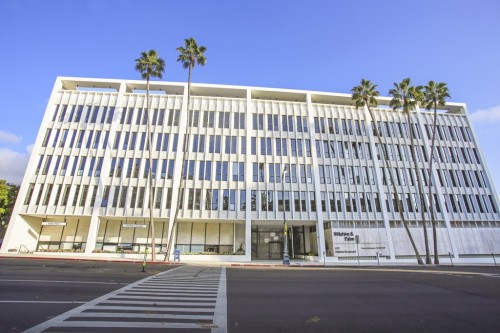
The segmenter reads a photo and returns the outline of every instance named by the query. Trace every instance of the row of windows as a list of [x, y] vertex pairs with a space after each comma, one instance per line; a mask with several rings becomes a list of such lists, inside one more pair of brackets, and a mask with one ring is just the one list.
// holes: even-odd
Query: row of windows
[[[180, 109], [172, 109], [168, 110], [155, 108], [151, 110], [152, 116], [151, 121], [151, 125], [156, 125], [160, 126], [164, 125], [173, 126], [178, 126], [180, 117]], [[125, 124], [130, 125], [133, 123], [136, 125], [148, 125], [148, 117], [147, 110], [142, 108], [135, 108], [129, 107], [127, 108], [123, 108], [120, 119], [120, 124]], [[165, 119], [167, 119], [166, 124], [164, 124]]]
[[105, 124], [103, 123], [111, 124], [115, 111], [115, 107], [100, 106], [80, 105], [56, 105], [53, 115], [52, 120], [53, 122], [57, 120], [59, 122], [79, 122], [83, 120], [84, 123], [95, 123], [99, 120], [100, 123]]
[[[443, 141], [461, 141], [472, 142], [472, 133], [469, 127], [457, 126], [436, 125], [436, 139]], [[380, 135], [384, 137], [391, 137], [408, 138], [408, 127], [406, 123], [378, 121], [377, 126]], [[422, 139], [419, 127], [414, 124], [413, 139]], [[428, 139], [432, 140], [432, 126], [427, 124], [424, 127], [426, 131]], [[373, 130], [373, 123], [372, 128]]]
[[[308, 132], [308, 122], [307, 117], [303, 116], [290, 116], [282, 115], [281, 118], [281, 124], [279, 120], [280, 116], [279, 115], [275, 115], [267, 114], [267, 130], [272, 131], [295, 132]], [[252, 114], [252, 130], [264, 130], [265, 127], [264, 122], [264, 114]]]
[[[293, 191], [251, 190], [251, 210], [256, 211], [258, 206], [260, 211], [275, 211], [275, 201], [278, 211], [291, 211], [290, 203], [293, 202], [293, 211], [298, 212], [316, 211], [316, 204], [315, 191]], [[184, 207], [184, 191], [181, 191], [180, 209], [185, 208], [189, 210], [200, 210], [204, 201], [204, 210], [235, 210], [246, 211], [246, 191], [230, 189], [205, 189], [205, 198], [202, 198], [202, 189], [187, 189], [187, 207]], [[55, 184], [41, 184], [34, 204], [48, 206], [53, 190], [55, 194], [51, 205], [64, 207], [70, 204], [74, 207], [93, 207], [97, 196], [98, 186], [80, 185], [74, 185], [73, 200], [69, 202], [72, 185]], [[322, 212], [381, 212], [380, 201], [377, 193], [349, 192], [328, 192], [322, 191], [320, 201]], [[444, 196], [446, 212], [451, 213], [498, 213], [492, 195], [466, 195], [450, 194]], [[114, 186], [112, 198], [110, 198], [111, 186], [106, 186], [102, 198], [101, 207], [126, 208], [129, 186]], [[422, 204], [418, 195], [414, 193], [405, 193], [403, 202], [402, 195], [398, 194], [399, 203], [404, 212], [419, 212]], [[154, 201], [154, 208], [161, 209], [163, 196], [165, 196], [165, 208], [170, 210], [172, 197], [172, 188], [155, 187], [153, 195]], [[146, 188], [142, 186], [132, 186], [130, 190], [129, 208], [144, 208]], [[386, 195], [386, 207], [388, 212], [400, 212], [395, 194], [391, 194], [391, 200]], [[26, 205], [30, 204], [35, 185], [31, 182], [24, 203]], [[434, 201], [437, 213], [441, 212], [437, 197], [434, 193]], [[423, 205], [423, 211], [428, 212], [427, 205]], [[236, 202], [239, 191], [238, 202]]]
[[[83, 147], [86, 131], [82, 130], [76, 131], [78, 130], [59, 129], [53, 130], [48, 128], [43, 139], [41, 146], [45, 147], [49, 146], [49, 142], [52, 137], [52, 143], [51, 146], [55, 148], [57, 147], [61, 148], [65, 147], [66, 143], [69, 142], [68, 147], [71, 148], [79, 148]], [[89, 149], [92, 148], [97, 149], [101, 140], [101, 137], [103, 137], [101, 149], [106, 149], [109, 137], [109, 131], [104, 131], [104, 135], [102, 135], [102, 131], [97, 130], [95, 131], [89, 131], [87, 136], [86, 141], [85, 147]], [[68, 136], [72, 137], [68, 141]], [[51, 133], [55, 133], [54, 134], [53, 138]]]
[[[375, 184], [374, 167], [358, 166], [318, 165], [320, 184], [340, 183], [345, 184], [348, 178], [350, 184], [364, 185]], [[104, 157], [68, 156], [56, 155], [52, 175], [66, 175], [71, 158], [73, 159], [69, 175], [74, 176], [100, 177]], [[198, 174], [197, 180], [207, 180], [226, 181], [230, 179], [234, 181], [244, 181], [244, 162], [215, 161], [215, 178], [212, 174], [212, 161], [199, 161]], [[483, 171], [467, 170], [454, 170], [438, 169], [438, 178], [442, 187], [487, 187], [486, 177]], [[108, 177], [119, 177], [123, 175], [128, 178], [147, 178], [149, 171], [149, 159], [133, 158], [112, 158]], [[266, 169], [265, 163], [252, 163], [253, 182], [263, 182], [280, 183], [283, 170], [280, 163], [269, 163]], [[300, 183], [312, 183], [312, 166], [308, 164], [289, 164], [285, 176], [286, 183], [298, 183], [300, 178]], [[152, 169], [153, 177], [157, 177], [159, 171], [161, 179], [172, 179], [175, 164], [173, 159], [165, 160], [152, 159]], [[408, 168], [391, 168], [397, 185], [407, 185], [415, 186], [416, 178], [413, 170]], [[53, 156], [40, 157], [35, 173], [45, 175], [49, 174]], [[185, 161], [184, 174], [184, 179], [195, 179], [195, 160]], [[382, 168], [382, 180], [384, 185], [391, 184], [386, 168]], [[421, 178], [427, 187], [427, 172], [421, 169]], [[89, 162], [88, 169], [86, 169], [87, 161]], [[157, 169], [161, 163], [161, 170]]]
[[460, 147], [462, 148], [452, 147], [444, 147], [436, 146], [435, 148], [437, 152], [437, 158], [439, 162], [453, 163], [480, 164], [480, 159], [476, 148], [468, 148]]
[[[205, 152], [208, 144], [208, 153], [246, 154], [246, 137], [211, 135], [191, 135], [190, 146], [192, 152]], [[82, 148], [85, 140], [87, 149], [97, 149], [103, 136], [101, 148], [105, 149], [108, 143], [109, 131], [95, 131], [56, 129], [52, 141], [52, 147], [65, 147], [67, 141], [69, 148]], [[317, 140], [316, 145], [317, 156], [322, 157], [364, 159], [372, 159], [370, 144], [361, 142]], [[292, 156], [311, 156], [311, 147], [310, 140], [306, 139], [265, 138], [261, 137], [259, 142], [260, 154], [265, 155], [287, 156], [289, 151]], [[452, 163], [480, 163], [480, 159], [476, 148], [437, 147], [437, 161]], [[130, 150], [149, 150], [146, 132], [117, 132], [113, 145], [113, 149]], [[389, 160], [411, 161], [410, 147], [406, 145], [386, 144], [386, 150]], [[156, 151], [169, 151], [171, 133], [158, 133], [152, 136], [153, 145]], [[418, 161], [428, 161], [426, 150], [421, 146], [417, 146], [416, 153]], [[42, 142], [42, 147], [46, 147], [49, 143], [54, 130], [48, 129]], [[257, 155], [257, 137], [251, 137], [251, 155]], [[171, 151], [176, 152], [178, 144], [178, 134], [173, 134]], [[377, 142], [377, 157], [381, 159], [380, 146]], [[221, 148], [224, 142], [224, 149]]]
[[497, 213], [497, 209], [491, 195], [466, 195], [450, 194], [445, 196], [445, 207], [448, 213]]
[[[100, 123], [111, 123], [116, 107], [81, 105], [56, 105], [52, 121], [80, 122], [83, 118], [84, 123], [96, 123], [99, 118]], [[364, 121], [360, 120], [314, 117], [314, 127], [316, 133], [323, 133], [353, 135], [366, 135]], [[268, 131], [307, 132], [307, 117], [301, 116], [272, 115], [268, 113], [266, 121]], [[453, 126], [437, 125], [436, 131], [440, 140], [472, 142], [472, 134], [470, 128], [459, 126]], [[165, 119], [168, 126], [179, 126], [180, 110], [174, 109], [167, 110], [155, 108], [152, 111], [151, 124], [160, 126], [164, 125]], [[383, 121], [377, 121], [377, 127], [381, 136], [408, 138], [408, 128], [406, 123]], [[148, 116], [146, 110], [142, 108], [125, 107], [121, 113], [120, 124], [127, 124], [146, 125]], [[193, 127], [201, 126], [207, 128], [214, 128], [216, 124], [216, 111], [191, 111], [189, 115], [189, 125]], [[233, 113], [233, 120], [232, 127], [230, 122], [231, 112], [222, 112], [218, 112], [217, 122], [218, 128], [226, 128], [245, 129], [245, 112]], [[253, 130], [264, 130], [264, 114], [253, 114]], [[428, 139], [432, 138], [432, 126], [425, 124]], [[421, 134], [415, 125], [415, 138], [421, 138]]]
[[[440, 140], [455, 141], [461, 141], [472, 142], [472, 133], [469, 127], [456, 126], [452, 126], [438, 125], [437, 124], [436, 129], [437, 138]], [[425, 127], [428, 139], [432, 140], [432, 126], [426, 124]]]
[[[232, 113], [219, 111], [217, 119], [217, 128], [222, 129], [226, 128], [239, 129], [245, 129], [245, 118], [246, 114], [243, 112], [236, 112]], [[216, 111], [190, 111], [189, 116], [188, 123], [190, 127], [196, 128], [200, 126], [204, 128], [215, 128], [216, 122]], [[231, 113], [232, 115], [232, 124], [231, 121]]]
[[[345, 135], [354, 135], [355, 132], [359, 136], [366, 136], [365, 124], [363, 120], [341, 119], [341, 120], [334, 118], [314, 117], [314, 121], [315, 133], [319, 133], [340, 134], [341, 132]], [[326, 123], [327, 127], [324, 127]]]
[[483, 171], [469, 170], [453, 170], [440, 169], [438, 172], [438, 178], [442, 187], [475, 187], [486, 188], [487, 186], [486, 177]]

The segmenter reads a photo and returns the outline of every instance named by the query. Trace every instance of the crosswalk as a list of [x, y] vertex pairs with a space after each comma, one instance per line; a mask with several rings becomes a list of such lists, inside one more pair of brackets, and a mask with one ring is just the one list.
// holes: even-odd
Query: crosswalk
[[225, 267], [210, 267], [182, 266], [141, 280], [82, 305], [25, 331], [26, 333], [51, 332], [138, 332], [159, 332], [205, 332], [222, 333], [227, 332], [227, 315], [226, 274]]

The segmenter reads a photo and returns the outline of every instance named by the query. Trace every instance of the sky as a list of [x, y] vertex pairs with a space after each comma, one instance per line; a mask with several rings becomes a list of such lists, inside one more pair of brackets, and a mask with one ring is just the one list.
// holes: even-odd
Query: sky
[[185, 38], [194, 37], [199, 44], [207, 47], [207, 66], [195, 68], [192, 82], [310, 90], [347, 93], [364, 78], [376, 83], [382, 96], [386, 96], [393, 84], [409, 76], [416, 85], [432, 80], [448, 83], [452, 102], [466, 102], [471, 119], [498, 193], [500, 189], [500, 156], [497, 146], [500, 141], [500, 0], [427, 0], [411, 1], [389, 0], [370, 1], [286, 0], [214, 0], [210, 1], [130, 0], [1, 0], [0, 5], [0, 161], [0, 178], [15, 183], [21, 182], [56, 76], [124, 79], [140, 79], [140, 74], [134, 70], [134, 61], [144, 50], [155, 49], [166, 62], [165, 81], [184, 82], [188, 75], [177, 60], [177, 47], [183, 45]]

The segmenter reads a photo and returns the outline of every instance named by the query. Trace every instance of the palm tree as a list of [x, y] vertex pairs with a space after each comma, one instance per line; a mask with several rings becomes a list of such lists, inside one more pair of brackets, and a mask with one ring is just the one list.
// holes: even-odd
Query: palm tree
[[[190, 97], [191, 93], [191, 77], [195, 64], [203, 66], [206, 64], [206, 58], [204, 54], [207, 49], [205, 46], [198, 46], [196, 41], [193, 37], [185, 39], [184, 47], [179, 47], [176, 49], [179, 53], [177, 61], [182, 63], [184, 69], [188, 69], [188, 87], [187, 106], [188, 120], [189, 118], [189, 113], [191, 109], [191, 101]], [[186, 126], [186, 132], [184, 142], [182, 163], [181, 178], [179, 185], [179, 193], [182, 193], [182, 191], [184, 184], [183, 178], [188, 145], [189, 139], [189, 120]], [[177, 222], [177, 218], [179, 210], [180, 196], [178, 196], [177, 203], [173, 223], [165, 256], [165, 261], [169, 256]]]
[[[376, 88], [377, 86], [368, 80], [362, 79], [360, 85], [356, 86], [351, 89], [352, 95], [352, 99], [355, 103], [356, 108], [364, 107], [366, 106], [370, 114], [370, 116], [374, 125], [374, 131], [382, 150], [384, 164], [386, 169], [390, 170], [388, 166], [389, 162], [388, 160], [387, 147], [382, 142], [377, 126], [377, 121], [371, 107], [375, 107], [379, 104], [376, 98], [380, 95]], [[389, 171], [390, 180], [395, 197], [396, 195], [396, 200], [401, 219], [410, 241], [417, 258], [418, 264], [423, 264], [423, 263], [410, 231], [404, 215], [400, 199], [398, 201], [398, 195], [395, 181], [394, 181], [392, 172]]]
[[415, 175], [416, 173], [418, 191], [421, 204], [421, 215], [424, 238], [426, 257], [426, 264], [430, 264], [432, 263], [430, 255], [426, 225], [425, 214], [424, 212], [426, 204], [424, 200], [424, 192], [422, 187], [421, 176], [418, 166], [415, 149], [414, 136], [415, 136], [413, 122], [411, 115], [411, 110], [415, 108], [422, 97], [421, 87], [416, 87], [412, 85], [410, 78], [405, 78], [399, 84], [394, 82], [394, 88], [390, 89], [389, 93], [394, 98], [390, 101], [390, 105], [395, 111], [399, 109], [403, 109], [403, 114], [407, 116], [407, 122], [410, 130], [411, 148], [411, 155], [413, 160]]
[[432, 182], [430, 181], [432, 172], [432, 166], [434, 158], [434, 152], [437, 124], [437, 107], [444, 107], [446, 103], [445, 99], [450, 97], [447, 85], [443, 82], [437, 83], [433, 81], [429, 81], [427, 85], [423, 87], [423, 95], [422, 104], [429, 111], [434, 107], [433, 122], [433, 126], [431, 146], [431, 153], [429, 163], [429, 173], [428, 194], [430, 202], [431, 212], [431, 221], [433, 233], [434, 260], [434, 264], [439, 265], [439, 259], [437, 245], [437, 238], [436, 223], [434, 213], [434, 197], [432, 193]]
[[149, 200], [150, 222], [151, 237], [152, 257], [152, 261], [155, 261], [156, 257], [155, 235], [153, 215], [153, 200], [154, 190], [153, 188], [152, 161], [151, 125], [149, 114], [150, 106], [149, 90], [150, 78], [155, 77], [162, 79], [162, 75], [165, 69], [165, 61], [161, 58], [160, 58], [155, 50], [150, 50], [147, 52], [141, 52], [141, 57], [135, 60], [136, 64], [135, 69], [141, 73], [141, 78], [146, 81], [146, 102], [147, 128], [147, 142], [149, 149], [149, 168], [148, 172], [149, 186]]

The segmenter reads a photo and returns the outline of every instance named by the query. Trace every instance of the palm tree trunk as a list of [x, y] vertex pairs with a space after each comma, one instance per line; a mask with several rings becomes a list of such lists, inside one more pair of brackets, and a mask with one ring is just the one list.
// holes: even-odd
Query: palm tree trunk
[[425, 214], [425, 205], [426, 205], [423, 191], [422, 186], [420, 174], [416, 157], [414, 140], [415, 132], [413, 126], [413, 122], [411, 118], [411, 112], [407, 108], [406, 112], [408, 120], [408, 125], [410, 129], [411, 149], [411, 153], [414, 165], [415, 174], [417, 179], [417, 186], [419, 194], [421, 205], [421, 217], [424, 236], [424, 240], [426, 255], [426, 264], [431, 264], [432, 262], [430, 257], [430, 253], [428, 241], [428, 237], [426, 225]]
[[439, 258], [437, 244], [437, 229], [434, 212], [434, 198], [432, 192], [432, 168], [434, 156], [435, 140], [436, 133], [437, 127], [437, 102], [434, 102], [435, 108], [434, 107], [433, 124], [433, 131], [431, 145], [431, 152], [429, 164], [429, 182], [428, 186], [429, 190], [428, 189], [430, 203], [431, 215], [431, 220], [433, 235], [434, 259], [434, 264], [439, 266]]
[[147, 126], [147, 139], [149, 151], [149, 168], [148, 172], [149, 184], [149, 201], [150, 221], [151, 239], [152, 253], [152, 258], [153, 263], [156, 259], [155, 233], [154, 225], [153, 212], [153, 198], [154, 192], [153, 185], [152, 162], [152, 156], [151, 123], [149, 113], [150, 107], [149, 84], [149, 76], [147, 82], [146, 104]]
[[180, 202], [181, 196], [179, 195], [185, 195], [185, 191], [182, 190], [185, 184], [185, 180], [183, 179], [185, 170], [186, 158], [188, 154], [189, 140], [189, 114], [191, 107], [190, 93], [191, 81], [191, 76], [193, 65], [194, 64], [190, 63], [188, 74], [188, 85], [187, 108], [187, 113], [186, 132], [184, 140], [182, 155], [183, 156], [182, 160], [181, 175], [178, 194], [177, 201], [175, 208], [175, 213], [172, 227], [167, 246], [167, 251], [165, 255], [164, 261], [170, 261], [170, 253], [172, 246], [173, 241], [176, 230]]
[[388, 159], [387, 148], [382, 142], [377, 126], [376, 120], [372, 111], [367, 102], [366, 104], [369, 112], [373, 122], [377, 138], [379, 143], [382, 148], [383, 159], [385, 168], [389, 171], [390, 182], [392, 183], [392, 187], [394, 195], [396, 196], [396, 200], [401, 219], [408, 236], [413, 249], [417, 258], [418, 265], [422, 265], [423, 263], [422, 259], [415, 244], [414, 240], [409, 229], [407, 222], [404, 216], [403, 208], [399, 199], [398, 194], [393, 175], [391, 171], [388, 166], [389, 162]]

